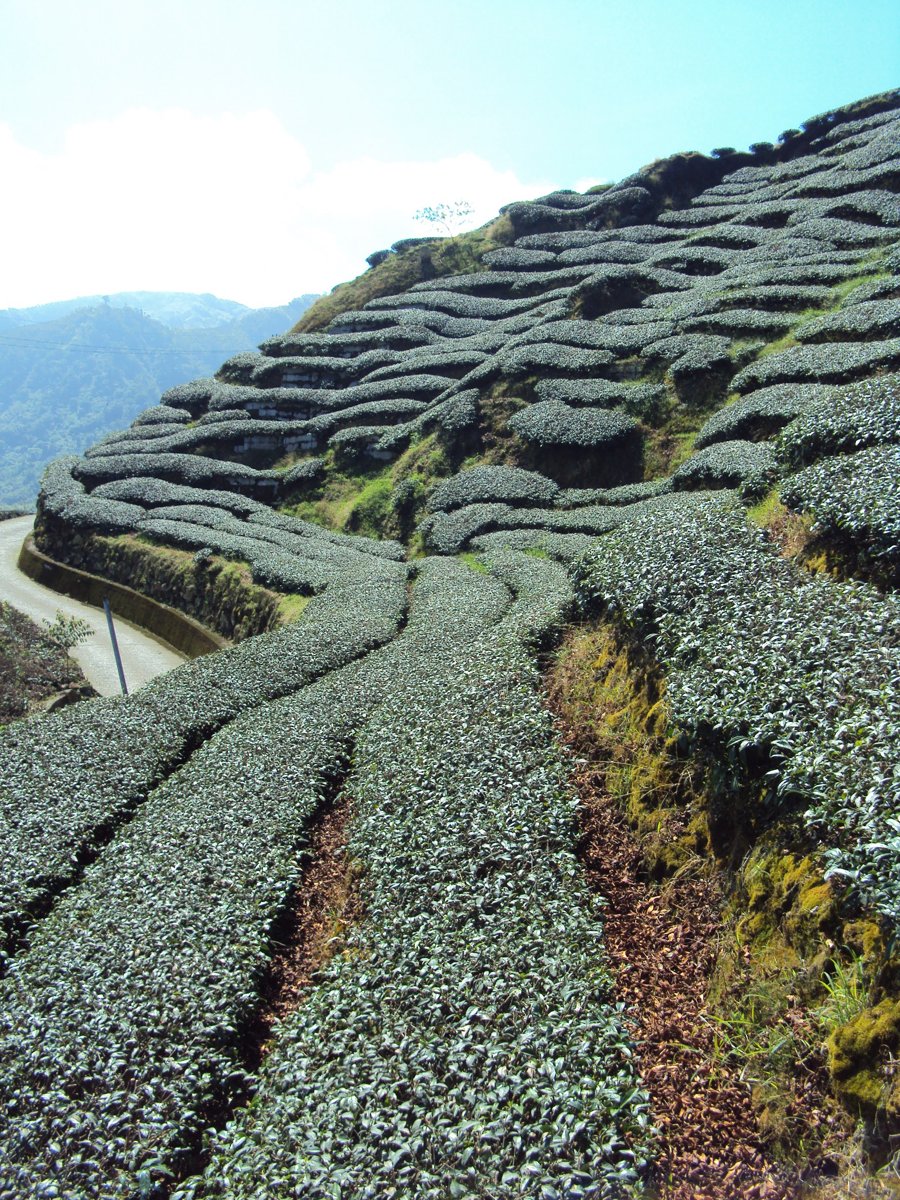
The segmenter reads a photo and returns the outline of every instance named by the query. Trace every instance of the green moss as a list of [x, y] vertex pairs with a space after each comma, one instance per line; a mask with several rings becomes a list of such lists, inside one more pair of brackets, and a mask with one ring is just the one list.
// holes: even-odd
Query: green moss
[[748, 519], [761, 528], [770, 529], [776, 521], [781, 519], [789, 512], [782, 503], [777, 489], [772, 489], [756, 504], [747, 509]]
[[[761, 348], [756, 356], [757, 359], [761, 359], [799, 345], [801, 345], [794, 336], [792, 331], [789, 331], [782, 336], [767, 343]], [[822, 315], [822, 311], [817, 311], [814, 315]]]
[[883, 963], [887, 956], [887, 943], [884, 930], [878, 922], [872, 919], [861, 918], [849, 921], [843, 927], [843, 938], [849, 949], [863, 961], [870, 975], [874, 976], [877, 964]]
[[[888, 278], [889, 273], [883, 269], [873, 269], [872, 271], [855, 276], [836, 285], [831, 291], [834, 298], [834, 307], [839, 307], [848, 294], [853, 291], [859, 286]], [[884, 256], [884, 250], [880, 249], [873, 252], [867, 259], [874, 265], [881, 261]]]
[[813, 533], [813, 522], [811, 516], [790, 511], [782, 502], [777, 489], [772, 489], [756, 504], [747, 509], [748, 519], [766, 532], [784, 557], [794, 562], [799, 567], [813, 573], [828, 571], [834, 573], [828, 559], [827, 549], [820, 536]]
[[893, 1076], [893, 1064], [900, 1045], [900, 998], [886, 997], [874, 1006], [868, 1007], [831, 1033], [828, 1039], [829, 1066], [836, 1091], [845, 1104], [869, 1120], [879, 1119], [895, 1129], [900, 1121], [900, 1086]]
[[825, 880], [821, 863], [811, 855], [784, 851], [783, 846], [789, 835], [787, 830], [776, 826], [765, 834], [749, 853], [741, 870], [742, 913], [736, 924], [737, 937], [744, 946], [758, 940], [760, 949], [773, 941], [791, 945], [800, 955], [814, 956], [827, 936], [835, 931], [837, 923], [837, 897], [831, 884]]
[[350, 531], [372, 537], [383, 536], [392, 515], [391, 497], [392, 483], [389, 472], [367, 481], [354, 501], [346, 519], [345, 528]]
[[284, 625], [293, 623], [299, 620], [303, 614], [310, 601], [311, 597], [295, 595], [283, 595], [279, 601], [278, 606], [279, 624]]
[[680, 433], [673, 432], [665, 424], [662, 428], [646, 431], [644, 438], [644, 463], [643, 478], [647, 481], [668, 477], [689, 458], [693, 451], [697, 430]]
[[490, 574], [489, 570], [482, 560], [476, 554], [469, 552], [464, 552], [457, 557], [475, 572], [486, 575]]
[[[754, 1095], [770, 1137], [789, 1149], [800, 1137], [792, 1107], [794, 1091], [809, 1073], [828, 1070], [835, 1099], [855, 1118], [862, 1117], [885, 1138], [900, 1127], [900, 1098], [894, 1084], [891, 1064], [900, 1044], [900, 999], [898, 995], [898, 963], [891, 957], [881, 924], [870, 918], [849, 918], [816, 853], [787, 848], [799, 835], [787, 822], [771, 827], [749, 854], [736, 877], [731, 905], [734, 942], [724, 941], [710, 992], [711, 1011], [723, 1032], [723, 1050], [753, 1083]], [[873, 1004], [874, 993], [880, 989], [882, 998]], [[836, 1109], [833, 1122], [845, 1120]]]
[[568, 726], [603, 759], [605, 787], [623, 810], [641, 838], [643, 853], [650, 871], [657, 879], [673, 873], [708, 851], [708, 828], [697, 793], [699, 778], [690, 765], [678, 759], [670, 732], [664, 678], [643, 650], [626, 639], [611, 625], [603, 624], [589, 632], [577, 631], [565, 640], [548, 679], [549, 689]]

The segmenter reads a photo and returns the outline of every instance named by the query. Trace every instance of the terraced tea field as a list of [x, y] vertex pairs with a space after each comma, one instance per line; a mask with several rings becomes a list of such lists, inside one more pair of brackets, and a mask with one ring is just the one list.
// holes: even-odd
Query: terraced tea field
[[[595, 656], [581, 676], [609, 690], [597, 727], [607, 787], [661, 850], [642, 878], [689, 866], [724, 881], [723, 938], [743, 928], [747, 962], [776, 942], [801, 994], [815, 998], [855, 971], [857, 1004], [818, 1027], [818, 1064], [876, 1167], [894, 1149], [900, 1093], [891, 1068], [900, 1049], [900, 980], [894, 948], [900, 905], [900, 639], [897, 459], [900, 442], [900, 93], [890, 93], [814, 119], [754, 152], [663, 159], [604, 191], [556, 194], [505, 208], [470, 274], [434, 273], [396, 295], [378, 289], [391, 255], [424, 263], [434, 245], [398, 243], [363, 276], [369, 300], [359, 309], [312, 308], [295, 329], [225, 363], [216, 377], [174, 387], [128, 429], [47, 468], [35, 527], [39, 547], [53, 558], [126, 583], [141, 562], [145, 587], [194, 614], [227, 563], [240, 563], [247, 585], [292, 601], [262, 632], [181, 666], [125, 699], [98, 700], [2, 731], [0, 863], [0, 1197], [124, 1198], [276, 1197], [557, 1198], [731, 1195], [727, 1174], [691, 1193], [654, 1170], [665, 1146], [654, 1088], [604, 944], [604, 898], [588, 883], [572, 760], [542, 698], [540, 671], [566, 627], [614, 639], [622, 670]], [[304, 996], [260, 1039], [285, 921], [306, 885], [309, 838], [338, 798], [350, 808], [342, 861], [355, 919], [326, 914], [335, 932]], [[758, 1180], [741, 1174], [741, 1195], [803, 1195], [801, 1167], [760, 1125]], [[627, 754], [609, 731], [636, 712]], [[657, 776], [637, 770], [652, 743]], [[613, 705], [613, 677], [633, 690]]]

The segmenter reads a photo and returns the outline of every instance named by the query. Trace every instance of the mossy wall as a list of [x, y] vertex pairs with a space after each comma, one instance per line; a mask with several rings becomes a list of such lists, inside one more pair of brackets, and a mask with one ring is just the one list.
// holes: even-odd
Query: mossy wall
[[694, 763], [677, 757], [678, 739], [671, 736], [663, 675], [646, 651], [613, 625], [605, 623], [590, 630], [573, 630], [564, 642], [547, 682], [552, 700], [580, 741], [593, 747], [603, 760], [605, 785], [641, 838], [644, 856], [650, 873], [660, 878], [711, 852], [701, 769]]
[[[186, 551], [152, 545], [130, 534], [111, 537], [90, 534], [71, 536], [61, 542], [43, 529], [36, 528], [35, 545], [51, 561], [36, 568], [41, 582], [91, 603], [101, 603], [106, 581], [119, 585], [117, 614], [147, 628], [190, 656], [220, 648], [225, 639], [239, 641], [282, 624], [282, 597], [253, 583], [248, 567], [216, 557], [198, 558]], [[178, 610], [171, 617], [140, 604], [145, 597], [170, 610]], [[77, 562], [82, 572], [53, 571], [53, 565]], [[183, 627], [178, 614], [184, 614], [198, 624], [198, 630]], [[203, 632], [215, 634], [204, 643]], [[88, 578], [79, 580], [77, 576], [85, 572]]]
[[22, 546], [18, 561], [18, 568], [30, 578], [54, 591], [95, 607], [102, 607], [104, 599], [108, 598], [114, 614], [151, 633], [191, 658], [218, 650], [227, 644], [225, 639], [184, 614], [128, 587], [52, 559], [36, 548], [33, 538], [29, 537]]

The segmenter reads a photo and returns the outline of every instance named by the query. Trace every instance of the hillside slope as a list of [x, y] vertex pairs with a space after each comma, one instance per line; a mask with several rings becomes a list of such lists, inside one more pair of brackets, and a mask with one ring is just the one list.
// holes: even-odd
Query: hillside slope
[[[42, 549], [104, 575], [171, 587], [177, 560], [185, 608], [222, 558], [240, 561], [257, 585], [310, 598], [299, 621], [183, 667], [126, 700], [90, 704], [7, 734], [0, 768], [7, 826], [0, 862], [0, 916], [10, 964], [0, 997], [0, 1085], [12, 1116], [1, 1136], [0, 1181], [13, 1194], [107, 1197], [456, 1197], [799, 1196], [837, 1171], [832, 1129], [775, 1129], [775, 1105], [759, 1080], [760, 1127], [730, 1166], [710, 1143], [703, 1191], [653, 1168], [667, 1156], [654, 1074], [642, 1072], [603, 946], [603, 899], [586, 886], [567, 757], [540, 695], [535, 659], [576, 615], [569, 689], [602, 752], [595, 768], [642, 838], [643, 881], [714, 869], [740, 915], [723, 914], [721, 969], [702, 1004], [751, 966], [773, 1009], [748, 1004], [721, 1025], [741, 1066], [738, 1016], [776, 1031], [791, 1073], [830, 1081], [877, 1167], [899, 1136], [900, 973], [894, 949], [900, 905], [898, 479], [900, 332], [900, 92], [817, 117], [749, 154], [673, 155], [598, 193], [562, 192], [504, 209], [502, 231], [463, 275], [428, 246], [398, 246], [304, 326], [227, 361], [215, 376], [174, 387], [127, 429], [47, 469], [36, 524]], [[331, 949], [303, 1003], [262, 1038], [280, 942], [304, 893], [303, 847], [337, 799], [351, 803], [344, 880], [361, 913], [350, 928], [332, 912]], [[700, 1105], [696, 1119], [716, 1142], [716, 1115]], [[367, 295], [364, 308], [333, 311], [351, 295]]]

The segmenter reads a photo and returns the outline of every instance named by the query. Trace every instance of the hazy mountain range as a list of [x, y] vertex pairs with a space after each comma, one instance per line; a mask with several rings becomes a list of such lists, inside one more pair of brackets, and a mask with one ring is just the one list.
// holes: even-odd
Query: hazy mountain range
[[80, 453], [105, 433], [124, 426], [172, 385], [214, 372], [229, 355], [254, 348], [268, 336], [286, 331], [317, 297], [306, 294], [281, 307], [255, 309], [210, 295], [172, 292], [130, 292], [106, 296], [89, 296], [26, 308], [0, 310], [0, 504], [29, 505], [35, 501], [41, 472], [48, 461], [62, 453]]

